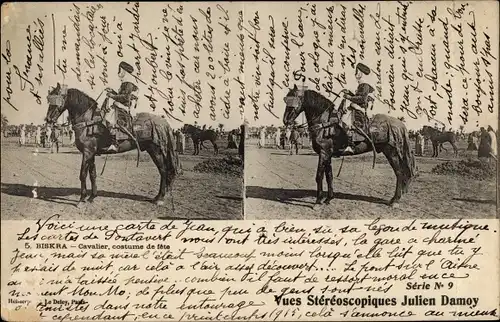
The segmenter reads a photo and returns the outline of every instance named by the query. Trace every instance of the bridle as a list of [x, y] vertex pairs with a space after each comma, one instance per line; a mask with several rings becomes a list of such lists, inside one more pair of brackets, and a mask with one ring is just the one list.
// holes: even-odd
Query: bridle
[[[50, 94], [47, 96], [47, 100], [50, 106], [51, 105], [55, 105], [57, 114], [60, 115], [62, 114], [63, 110], [62, 110], [65, 105], [67, 96], [67, 91], [69, 90], [65, 87], [61, 87], [61, 88], [58, 94]], [[76, 125], [79, 123], [76, 123], [76, 120], [86, 113], [88, 110], [92, 108], [97, 104], [97, 101], [100, 97], [104, 91], [103, 89], [95, 101], [96, 103], [88, 105], [81, 113], [74, 117], [75, 122], [76, 124], [72, 125]], [[63, 126], [67, 126], [70, 122], [69, 117], [67, 121], [67, 122], [61, 125]]]
[[67, 88], [65, 87], [61, 87], [59, 93], [57, 94], [48, 94], [47, 99], [49, 106], [56, 106], [55, 113], [56, 111], [57, 115], [61, 115], [63, 111], [64, 110], [61, 110], [65, 105], [67, 93]]
[[[298, 116], [300, 112], [299, 110], [302, 106], [304, 98], [305, 90], [297, 90], [294, 96], [287, 96], [283, 99], [286, 104], [286, 108], [293, 108], [293, 112]], [[324, 113], [330, 109], [329, 107], [312, 118], [312, 120], [303, 123], [294, 127], [299, 128], [304, 128], [307, 126], [309, 130], [313, 130], [314, 126], [313, 124], [319, 120]], [[335, 93], [336, 96], [332, 102], [332, 106], [340, 95]]]

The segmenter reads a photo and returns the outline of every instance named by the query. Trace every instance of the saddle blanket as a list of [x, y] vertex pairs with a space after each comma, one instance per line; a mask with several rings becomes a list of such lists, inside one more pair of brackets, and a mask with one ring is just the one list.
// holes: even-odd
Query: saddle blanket
[[152, 140], [153, 136], [153, 131], [154, 127], [151, 121], [152, 120], [139, 120], [135, 122], [134, 121], [133, 128], [134, 134], [135, 134], [138, 141], [145, 141]]

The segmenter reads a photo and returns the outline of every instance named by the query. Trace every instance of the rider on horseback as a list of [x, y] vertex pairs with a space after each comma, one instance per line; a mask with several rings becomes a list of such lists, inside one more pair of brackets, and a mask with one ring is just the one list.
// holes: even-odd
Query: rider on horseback
[[[117, 94], [112, 88], [106, 88], [107, 95], [102, 108], [105, 113], [105, 118], [110, 124], [111, 139], [112, 143], [107, 150], [116, 152], [118, 151], [117, 146], [116, 133], [117, 129], [118, 109], [120, 109], [131, 114], [131, 109], [136, 107], [136, 103], [138, 98], [138, 87], [126, 78], [133, 73], [134, 69], [131, 65], [125, 62], [121, 62], [119, 65], [118, 74], [121, 84]], [[110, 106], [108, 102], [111, 98], [114, 103]], [[134, 106], [131, 105], [135, 102]]]
[[[358, 86], [355, 94], [349, 91], [344, 91], [344, 98], [341, 103], [340, 108], [343, 113], [342, 119], [348, 138], [348, 146], [343, 152], [344, 155], [349, 155], [354, 154], [353, 147], [353, 130], [357, 130], [359, 131], [362, 126], [357, 125], [354, 123], [364, 123], [366, 113], [370, 100], [374, 100], [369, 96], [374, 90], [372, 86], [363, 82], [363, 77], [370, 74], [370, 68], [359, 62], [356, 67], [355, 77], [358, 83]], [[350, 105], [346, 107], [346, 100], [350, 101]]]

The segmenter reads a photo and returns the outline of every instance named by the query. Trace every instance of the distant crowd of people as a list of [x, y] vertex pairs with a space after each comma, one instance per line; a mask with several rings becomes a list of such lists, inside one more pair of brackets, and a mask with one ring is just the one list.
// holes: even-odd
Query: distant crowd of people
[[259, 136], [258, 147], [263, 148], [267, 146], [277, 149], [289, 149], [291, 155], [294, 151], [298, 154], [299, 147], [304, 147], [304, 140], [308, 140], [308, 136], [307, 132], [299, 132], [295, 127], [291, 127], [282, 129], [278, 127], [274, 132], [269, 132], [267, 127], [262, 127], [259, 131]]
[[74, 145], [74, 132], [71, 127], [67, 128], [55, 125], [32, 125], [28, 127], [26, 124], [22, 124], [19, 129], [19, 145], [22, 146], [34, 145], [36, 148], [41, 147], [46, 148], [50, 148], [52, 154], [54, 151], [54, 146], [57, 153], [59, 152], [59, 148], [63, 141], [63, 136], [69, 136], [69, 145]]
[[487, 130], [482, 126], [480, 130], [479, 145], [477, 148], [478, 152], [478, 158], [488, 158], [493, 157], [495, 160], [497, 157], [497, 135], [490, 125]]

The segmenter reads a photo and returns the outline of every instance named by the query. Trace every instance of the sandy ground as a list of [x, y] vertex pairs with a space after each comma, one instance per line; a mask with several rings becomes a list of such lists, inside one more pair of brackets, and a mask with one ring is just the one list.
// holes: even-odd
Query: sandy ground
[[[341, 159], [333, 159], [334, 183], [335, 198], [330, 205], [322, 205], [313, 210], [316, 189], [315, 176], [318, 157], [311, 149], [302, 149], [298, 155], [288, 155], [287, 151], [268, 148], [259, 149], [252, 141], [246, 147], [245, 172], [246, 194], [245, 211], [247, 219], [373, 219], [377, 218], [392, 219], [435, 218], [494, 218], [496, 214], [496, 183], [494, 178], [489, 181], [470, 180], [456, 175], [438, 175], [431, 173], [432, 168], [442, 162], [453, 159], [450, 153], [442, 153], [438, 159], [427, 157], [417, 157], [416, 161], [419, 168], [419, 176], [413, 181], [408, 193], [402, 198], [398, 208], [387, 207], [386, 203], [393, 195], [396, 183], [395, 174], [382, 153], [378, 154], [376, 167], [372, 170], [372, 155], [368, 154], [346, 158], [340, 177], [336, 177], [340, 165]], [[464, 158], [471, 153], [463, 150], [464, 142], [459, 152], [459, 158]], [[445, 148], [451, 153], [451, 147], [445, 144]], [[326, 182], [324, 182], [323, 190], [326, 191]]]
[[[76, 207], [80, 192], [79, 172], [81, 156], [75, 147], [62, 147], [59, 154], [51, 154], [49, 149], [40, 148], [37, 156], [32, 146], [20, 147], [15, 143], [15, 138], [2, 139], [1, 168], [1, 219], [26, 219], [45, 218], [53, 214], [60, 214], [66, 219], [90, 220], [95, 219], [217, 219], [230, 220], [243, 219], [242, 208], [242, 178], [211, 173], [198, 173], [193, 171], [193, 167], [198, 163], [213, 157], [213, 151], [209, 142], [204, 144], [209, 148], [201, 151], [199, 156], [192, 156], [191, 144], [188, 144], [187, 154], [180, 156], [184, 173], [178, 176], [174, 184], [173, 198], [167, 193], [164, 206], [156, 206], [148, 201], [158, 193], [160, 176], [156, 167], [146, 152], [141, 154], [139, 167], [136, 167], [136, 152], [131, 152], [109, 156], [104, 174], [100, 175], [104, 161], [104, 156], [97, 157], [96, 162], [98, 176], [97, 180], [98, 196], [94, 202], [81, 208]], [[228, 151], [220, 147], [220, 158], [225, 153], [237, 154], [236, 150]], [[38, 186], [36, 190], [38, 198], [32, 198], [35, 181]], [[219, 146], [224, 148], [224, 142], [220, 142]], [[90, 179], [86, 187], [90, 189]]]

